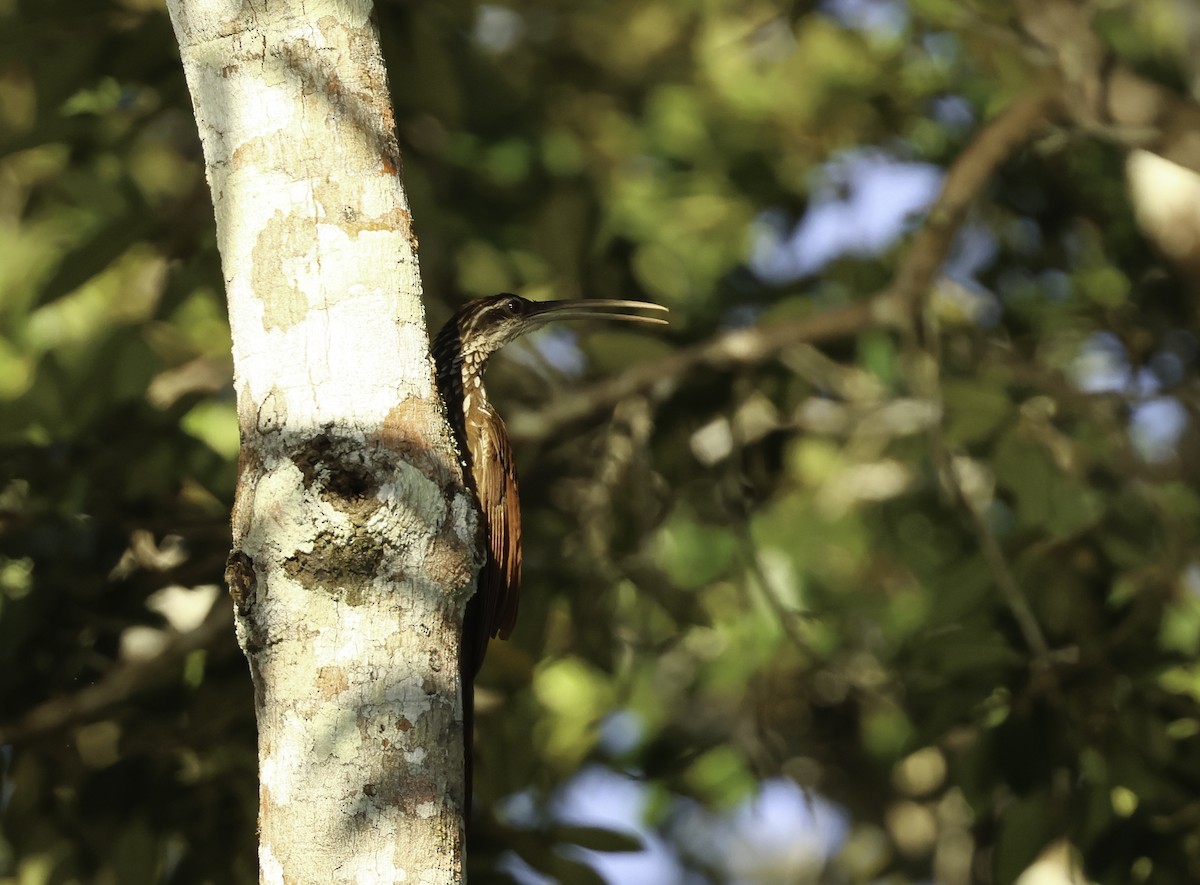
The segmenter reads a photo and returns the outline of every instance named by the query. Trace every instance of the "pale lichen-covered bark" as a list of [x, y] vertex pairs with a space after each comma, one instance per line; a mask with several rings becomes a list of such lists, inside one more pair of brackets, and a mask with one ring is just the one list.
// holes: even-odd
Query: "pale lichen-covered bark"
[[168, 0], [204, 146], [229, 303], [242, 451], [228, 578], [237, 609], [237, 630], [255, 680], [260, 752], [260, 861], [262, 882], [449, 883], [461, 880], [462, 737], [456, 666], [462, 608], [477, 570], [474, 519], [433, 388], [411, 223], [401, 182], [384, 70], [368, 2], [319, 0], [230, 4], [216, 0]]

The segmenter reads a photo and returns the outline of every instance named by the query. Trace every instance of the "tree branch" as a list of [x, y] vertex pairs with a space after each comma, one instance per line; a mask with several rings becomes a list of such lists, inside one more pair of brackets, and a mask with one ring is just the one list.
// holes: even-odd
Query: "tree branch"
[[1039, 91], [1019, 98], [982, 129], [949, 168], [941, 192], [910, 245], [892, 282], [868, 299], [783, 324], [730, 331], [665, 358], [640, 365], [623, 374], [561, 399], [538, 411], [518, 413], [508, 422], [512, 438], [526, 443], [551, 437], [568, 425], [607, 410], [631, 395], [647, 393], [655, 400], [665, 399], [689, 373], [700, 367], [722, 368], [759, 365], [791, 346], [839, 340], [871, 328], [886, 326], [911, 326], [913, 317], [936, 278], [972, 203], [1001, 166], [1048, 123], [1054, 111], [1055, 98]]
[[1038, 91], [1019, 97], [999, 115], [985, 126], [948, 169], [940, 194], [908, 249], [891, 284], [872, 299], [880, 304], [877, 310], [907, 326], [934, 281], [972, 204], [1001, 166], [1046, 125], [1056, 113], [1057, 97]]
[[178, 664], [194, 651], [211, 647], [231, 637], [233, 624], [232, 609], [225, 595], [220, 595], [216, 600], [202, 623], [193, 630], [175, 636], [163, 650], [149, 659], [119, 664], [111, 668], [100, 681], [69, 695], [50, 699], [29, 710], [22, 718], [12, 723], [0, 725], [0, 745], [26, 741], [73, 724], [93, 719], [105, 711], [166, 680], [173, 675]]

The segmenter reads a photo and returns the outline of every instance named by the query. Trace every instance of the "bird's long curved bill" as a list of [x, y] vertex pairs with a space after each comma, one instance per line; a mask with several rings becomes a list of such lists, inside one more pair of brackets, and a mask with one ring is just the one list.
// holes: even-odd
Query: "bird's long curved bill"
[[668, 324], [667, 318], [645, 314], [650, 313], [668, 313], [668, 307], [649, 302], [621, 300], [582, 299], [541, 302], [535, 302], [531, 317], [540, 323], [562, 320], [591, 319], [600, 319], [653, 324]]

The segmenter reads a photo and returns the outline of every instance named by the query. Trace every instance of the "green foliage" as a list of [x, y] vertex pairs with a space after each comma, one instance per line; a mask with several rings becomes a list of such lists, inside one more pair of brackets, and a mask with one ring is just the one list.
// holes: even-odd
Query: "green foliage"
[[[503, 850], [567, 884], [601, 881], [576, 848], [616, 855], [639, 849], [647, 826], [698, 875], [716, 883], [734, 875], [680, 823], [691, 804], [734, 810], [766, 779], [783, 775], [844, 808], [852, 823], [846, 841], [773, 875], [795, 882], [1011, 882], [1038, 857], [1077, 857], [1095, 882], [1200, 880], [1193, 783], [1200, 774], [1200, 629], [1196, 265], [1166, 261], [1139, 228], [1126, 185], [1123, 148], [1065, 129], [1018, 152], [980, 194], [967, 225], [990, 245], [964, 292], [939, 284], [923, 327], [908, 334], [868, 327], [815, 349], [793, 346], [748, 362], [698, 361], [651, 390], [561, 429], [526, 432], [518, 447], [526, 521], [526, 581], [515, 639], [494, 644], [481, 680], [474, 875], [486, 882]], [[536, 428], [539, 408], [750, 322], [771, 330], [868, 297], [891, 280], [912, 239], [838, 258], [814, 277], [770, 283], [750, 270], [766, 231], [788, 232], [830, 187], [825, 163], [861, 148], [946, 168], [1013, 97], [1047, 78], [1004, 4], [913, 0], [890, 24], [870, 29], [837, 18], [834, 4], [617, 0], [480, 6], [450, 2], [379, 5], [432, 323], [464, 299], [497, 291], [658, 299], [672, 308], [666, 334], [580, 328], [574, 341], [584, 377], [566, 377], [551, 346], [497, 361], [488, 386], [512, 424]], [[175, 635], [158, 591], [221, 584], [238, 438], [219, 259], [190, 106], [165, 11], [145, 0], [0, 1], [0, 730], [52, 700], [122, 676], [138, 645]], [[255, 748], [249, 677], [228, 629], [97, 709], [0, 748], [0, 882], [254, 882]], [[1176, 3], [1100, 3], [1095, 29], [1120, 61], [1186, 96], [1189, 56]], [[601, 828], [555, 817], [554, 792], [584, 765], [605, 765], [646, 785], [644, 818]], [[1162, 444], [1140, 412], [1152, 398], [1178, 404], [1183, 430]], [[1049, 650], [1042, 657], [1011, 597], [1014, 586]], [[501, 800], [519, 794], [536, 809], [520, 816]]]

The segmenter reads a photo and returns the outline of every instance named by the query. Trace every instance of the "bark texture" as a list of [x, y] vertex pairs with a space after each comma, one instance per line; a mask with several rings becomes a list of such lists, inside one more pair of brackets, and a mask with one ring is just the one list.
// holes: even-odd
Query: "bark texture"
[[385, 74], [368, 2], [226, 3], [209, 0], [169, 0], [202, 139], [229, 302], [242, 452], [228, 578], [236, 606], [238, 638], [249, 660], [256, 689], [260, 763], [260, 877], [263, 882], [449, 883], [461, 880], [462, 736], [457, 660], [462, 609], [477, 572], [474, 517], [433, 388], [410, 215], [401, 183]]

